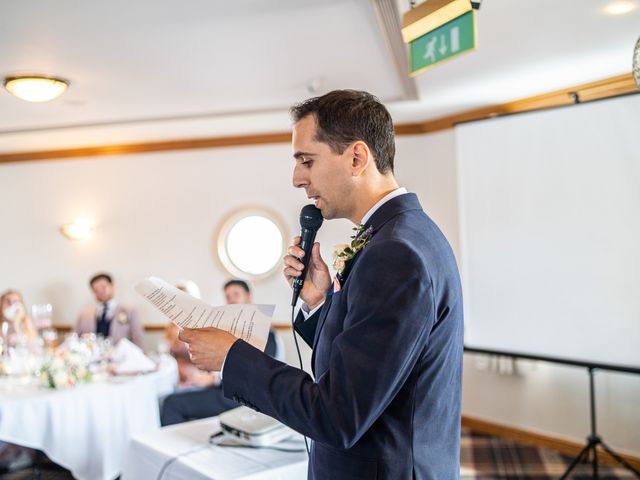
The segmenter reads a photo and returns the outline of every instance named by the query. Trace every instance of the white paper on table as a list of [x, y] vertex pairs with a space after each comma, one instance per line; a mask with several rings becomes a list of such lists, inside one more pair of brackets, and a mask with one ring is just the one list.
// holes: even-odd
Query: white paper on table
[[230, 333], [263, 351], [266, 345], [275, 305], [263, 305], [239, 304], [220, 306], [212, 306], [178, 289], [162, 279], [155, 277], [149, 277], [136, 284], [135, 290], [180, 328], [198, 328], [215, 327]]

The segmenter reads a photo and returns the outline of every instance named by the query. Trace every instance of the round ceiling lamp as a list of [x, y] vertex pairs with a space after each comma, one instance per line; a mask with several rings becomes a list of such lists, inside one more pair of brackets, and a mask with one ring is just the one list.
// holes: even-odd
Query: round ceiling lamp
[[628, 13], [632, 11], [636, 8], [635, 2], [628, 0], [621, 0], [619, 1], [615, 1], [610, 3], [604, 7], [604, 11], [608, 14], [613, 15], [623, 15]]
[[39, 75], [23, 75], [19, 76], [12, 76], [4, 78], [4, 86], [6, 90], [15, 96], [23, 100], [31, 102], [44, 102], [52, 100], [61, 95], [69, 87], [69, 82], [65, 80], [58, 78]]

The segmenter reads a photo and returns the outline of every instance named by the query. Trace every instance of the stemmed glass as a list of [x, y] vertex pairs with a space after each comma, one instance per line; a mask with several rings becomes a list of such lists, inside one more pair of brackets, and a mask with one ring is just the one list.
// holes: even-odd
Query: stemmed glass
[[41, 330], [47, 328], [51, 328], [52, 324], [52, 304], [34, 304], [31, 308], [33, 322], [36, 329]]

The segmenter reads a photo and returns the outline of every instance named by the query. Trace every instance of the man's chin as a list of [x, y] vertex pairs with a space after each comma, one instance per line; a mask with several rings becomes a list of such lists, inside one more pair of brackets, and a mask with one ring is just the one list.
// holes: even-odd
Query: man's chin
[[325, 205], [320, 204], [318, 207], [320, 210], [322, 214], [323, 219], [328, 220], [335, 218], [335, 212], [334, 212], [329, 208]]
[[323, 219], [328, 220], [339, 218], [343, 218], [336, 209], [331, 207], [322, 199], [317, 201], [315, 205], [321, 211]]

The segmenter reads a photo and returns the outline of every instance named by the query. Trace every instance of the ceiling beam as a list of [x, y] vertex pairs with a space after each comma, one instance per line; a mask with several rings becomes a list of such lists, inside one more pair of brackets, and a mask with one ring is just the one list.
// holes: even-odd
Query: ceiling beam
[[409, 74], [408, 52], [401, 33], [401, 22], [400, 17], [395, 0], [369, 0], [374, 12], [388, 52], [394, 63], [398, 79], [402, 87], [403, 93], [403, 100], [417, 100], [419, 96], [415, 81]]

